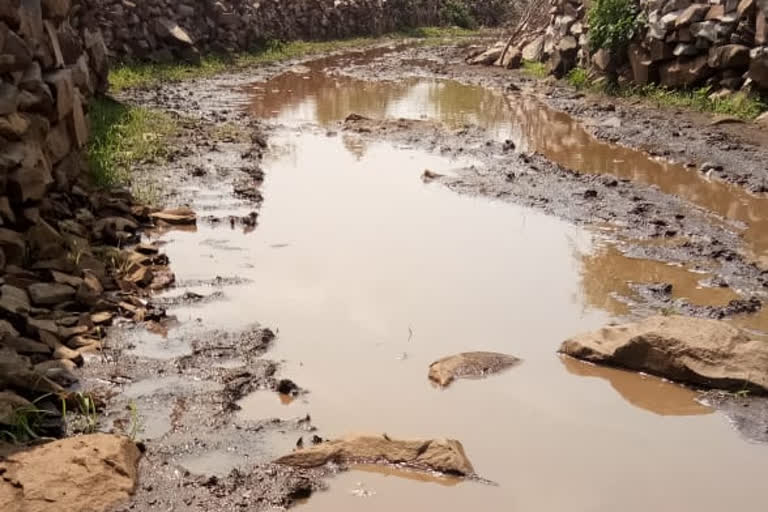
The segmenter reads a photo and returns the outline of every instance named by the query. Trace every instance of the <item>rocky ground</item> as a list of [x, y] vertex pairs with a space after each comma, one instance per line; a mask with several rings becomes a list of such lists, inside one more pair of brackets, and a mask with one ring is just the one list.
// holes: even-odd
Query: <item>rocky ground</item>
[[[217, 300], [217, 291], [238, 280], [236, 276], [222, 276], [211, 288], [210, 295], [187, 294], [154, 303], [132, 314], [143, 323], [112, 330], [99, 358], [95, 358], [80, 372], [84, 385], [108, 400], [102, 423], [118, 432], [132, 432], [137, 408], [146, 419], [143, 427], [159, 431], [157, 439], [146, 443], [140, 466], [141, 482], [133, 501], [120, 510], [197, 510], [283, 507], [323, 486], [322, 477], [338, 468], [290, 467], [270, 462], [293, 447], [272, 443], [278, 437], [309, 441], [318, 435], [310, 419], [247, 421], [237, 418], [238, 399], [257, 389], [294, 394], [304, 391], [280, 373], [279, 364], [261, 356], [280, 338], [258, 324], [243, 332], [217, 332], [198, 325], [179, 325], [155, 312], [174, 304]], [[458, 171], [456, 177], [425, 174], [424, 179], [463, 193], [488, 196], [540, 209], [573, 222], [591, 226], [613, 226], [603, 234], [631, 256], [694, 265], [713, 274], [716, 286], [730, 286], [740, 298], [725, 307], [701, 307], [674, 298], [667, 283], [644, 283], [632, 303], [637, 316], [671, 307], [690, 316], [717, 318], [760, 311], [768, 289], [768, 272], [751, 258], [738, 222], [728, 222], [654, 186], [615, 176], [577, 173], [536, 153], [520, 152], [508, 141], [498, 140], [477, 125], [454, 129], [428, 121], [378, 120], [352, 115], [337, 128], [369, 139], [403, 142], [445, 155], [470, 155], [481, 164]], [[475, 68], [462, 64], [467, 47], [408, 48], [328, 71], [369, 80], [398, 80], [409, 75], [452, 79], [493, 88], [513, 99], [530, 96], [581, 121], [597, 138], [645, 150], [685, 163], [711, 162], [720, 170], [711, 177], [762, 195], [768, 175], [763, 141], [767, 135], [747, 124], [713, 124], [708, 116], [655, 109], [644, 104], [584, 96], [556, 83], [536, 81], [520, 74], [495, 68]], [[254, 230], [261, 200], [261, 154], [267, 149], [271, 127], [238, 111], [238, 87], [248, 82], [267, 79], [298, 63], [274, 64], [245, 75], [220, 77], [212, 80], [172, 84], [128, 92], [120, 99], [181, 114], [182, 133], [172, 143], [170, 162], [144, 164], [136, 179], [152, 178], [169, 207], [185, 207], [199, 190], [225, 183], [231, 197], [251, 205], [252, 215], [219, 219], [198, 210], [196, 221]], [[238, 446], [236, 456], [248, 459], [248, 472], [234, 471], [223, 477], [198, 477], [172, 463], [181, 457], [200, 458], [219, 455], [231, 446]], [[138, 355], [130, 349], [146, 329], [171, 336], [191, 348], [190, 354], [160, 359]], [[719, 395], [710, 401], [724, 409], [736, 409], [732, 401]], [[757, 405], [753, 416], [739, 421], [764, 426]], [[231, 97], [216, 95], [224, 84], [232, 91]], [[220, 363], [232, 358], [240, 360], [234, 368]], [[144, 249], [152, 259], [157, 246]], [[154, 277], [140, 279], [151, 287]]]

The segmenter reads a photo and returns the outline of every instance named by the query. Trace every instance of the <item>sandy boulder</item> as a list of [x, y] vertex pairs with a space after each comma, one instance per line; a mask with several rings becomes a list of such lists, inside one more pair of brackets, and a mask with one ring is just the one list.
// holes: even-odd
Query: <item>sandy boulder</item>
[[480, 352], [468, 352], [446, 357], [432, 363], [429, 368], [429, 379], [444, 387], [451, 383], [455, 378], [470, 377], [481, 377], [501, 371], [519, 363], [521, 359], [500, 353], [478, 351]]
[[102, 434], [94, 434], [86, 436], [68, 438], [14, 453], [0, 462], [0, 510], [7, 511], [42, 512], [67, 511], [94, 512], [111, 509], [116, 504], [126, 501], [134, 491], [137, 483], [137, 466], [140, 454], [135, 444], [125, 437]]
[[738, 329], [722, 321], [676, 316], [654, 316], [640, 322], [607, 327], [568, 339], [560, 346], [560, 352], [582, 360], [645, 372], [678, 381], [713, 388], [732, 390], [747, 389], [763, 393], [768, 392], [768, 344], [763, 341], [751, 340]]
[[353, 436], [338, 440], [329, 441], [299, 450], [274, 461], [279, 464], [305, 468], [318, 467], [331, 462], [346, 464], [365, 463], [398, 464], [415, 469], [435, 471], [446, 474], [465, 476], [474, 475], [474, 470], [459, 441], [447, 439], [403, 441], [391, 439], [385, 436]]

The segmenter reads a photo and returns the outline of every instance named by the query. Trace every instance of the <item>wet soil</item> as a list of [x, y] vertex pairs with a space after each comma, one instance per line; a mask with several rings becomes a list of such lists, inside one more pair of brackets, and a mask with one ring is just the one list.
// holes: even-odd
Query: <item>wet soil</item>
[[[155, 298], [176, 321], [116, 332], [103, 360], [87, 367], [91, 381], [114, 394], [106, 420], [117, 430], [129, 430], [137, 415], [147, 452], [141, 466], [142, 483], [131, 510], [267, 509], [297, 504], [308, 510], [388, 510], [426, 504], [446, 510], [463, 510], [482, 501], [492, 508], [607, 510], [761, 508], [766, 448], [743, 441], [765, 442], [764, 402], [737, 407], [743, 397], [707, 396], [662, 380], [558, 358], [554, 350], [565, 337], [616, 320], [667, 311], [727, 319], [762, 337], [768, 332], [768, 318], [761, 306], [768, 289], [765, 195], [756, 194], [766, 171], [756, 163], [766, 156], [747, 125], [708, 125], [705, 118], [616, 102], [610, 108], [555, 84], [543, 85], [520, 76], [456, 64], [465, 48], [382, 47], [368, 52], [271, 66], [240, 75], [131, 92], [122, 99], [179, 113], [185, 122], [170, 164], [147, 164], [143, 177], [158, 185], [167, 204], [192, 206], [201, 218], [195, 230], [157, 233], [177, 275], [176, 288]], [[401, 438], [459, 438], [479, 475], [499, 484], [491, 486], [387, 467], [363, 466], [326, 480], [337, 468], [306, 471], [269, 463], [314, 436], [337, 438], [353, 432], [388, 433]], [[426, 379], [429, 363], [447, 355], [474, 350], [499, 351], [520, 357], [524, 363], [498, 375], [438, 390]], [[683, 162], [705, 158], [723, 166], [724, 172], [703, 173], [639, 151], [646, 144]], [[707, 143], [706, 133], [725, 132], [733, 149]], [[691, 139], [678, 150], [670, 126]], [[660, 116], [656, 133], [644, 121]], [[722, 467], [743, 468], [731, 478]], [[620, 132], [622, 145], [608, 144]]]

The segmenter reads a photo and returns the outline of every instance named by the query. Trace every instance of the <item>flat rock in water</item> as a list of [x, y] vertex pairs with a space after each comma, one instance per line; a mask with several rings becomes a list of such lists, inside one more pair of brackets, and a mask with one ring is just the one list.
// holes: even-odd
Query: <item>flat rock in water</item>
[[462, 444], [458, 441], [449, 439], [404, 441], [391, 439], [386, 436], [354, 436], [326, 442], [298, 450], [274, 461], [279, 464], [305, 468], [319, 467], [328, 463], [354, 464], [359, 463], [399, 464], [415, 469], [438, 472], [451, 475], [468, 476], [474, 475], [474, 470], [464, 451]]
[[181, 208], [163, 210], [163, 211], [152, 213], [150, 216], [154, 219], [161, 220], [170, 224], [185, 225], [196, 224], [196, 215], [194, 211], [188, 208], [181, 207]]
[[560, 352], [582, 360], [645, 372], [677, 381], [712, 388], [736, 391], [749, 390], [764, 393], [768, 392], [768, 344], [762, 341], [751, 340], [738, 329], [722, 321], [678, 316], [654, 316], [640, 322], [607, 327], [568, 339], [560, 346]]
[[135, 444], [125, 437], [103, 434], [93, 434], [60, 440], [14, 453], [0, 462], [0, 510], [22, 510], [28, 512], [41, 512], [82, 511], [97, 512], [111, 509], [116, 505], [127, 500], [135, 490], [137, 482], [137, 466], [140, 454]]
[[446, 357], [432, 363], [429, 368], [429, 378], [441, 386], [448, 386], [455, 378], [470, 377], [481, 377], [498, 372], [522, 362], [518, 358], [505, 354], [490, 352], [468, 352]]

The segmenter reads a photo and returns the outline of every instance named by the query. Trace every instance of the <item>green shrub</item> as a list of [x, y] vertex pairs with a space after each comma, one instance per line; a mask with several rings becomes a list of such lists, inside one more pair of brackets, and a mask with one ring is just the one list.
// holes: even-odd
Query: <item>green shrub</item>
[[470, 7], [462, 0], [446, 0], [441, 11], [441, 16], [445, 23], [468, 29], [474, 29], [478, 24], [472, 14]]
[[566, 81], [575, 88], [580, 90], [588, 88], [591, 86], [591, 81], [587, 70], [583, 68], [578, 67], [571, 70], [566, 77]]
[[593, 53], [600, 49], [608, 49], [620, 54], [624, 52], [643, 24], [638, 7], [635, 0], [594, 0], [588, 11], [589, 36], [590, 48]]
[[549, 74], [545, 63], [534, 61], [522, 61], [522, 69], [524, 73], [535, 78], [544, 78]]

